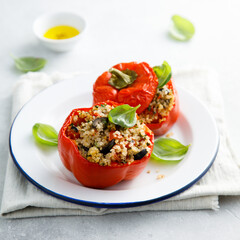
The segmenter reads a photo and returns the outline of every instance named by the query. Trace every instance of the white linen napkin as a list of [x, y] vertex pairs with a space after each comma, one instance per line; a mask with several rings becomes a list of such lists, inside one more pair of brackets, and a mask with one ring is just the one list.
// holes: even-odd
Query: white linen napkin
[[[225, 127], [223, 109], [222, 110], [223, 102], [216, 72], [208, 70], [192, 68], [192, 69], [178, 71], [174, 75], [175, 82], [179, 85], [191, 92], [205, 103], [215, 118], [220, 132], [220, 146], [218, 155], [213, 165], [204, 177], [192, 187], [184, 192], [174, 197], [161, 202], [138, 207], [113, 209], [87, 207], [67, 202], [53, 197], [43, 192], [27, 181], [23, 175], [18, 170], [9, 156], [8, 162], [1, 209], [1, 216], [8, 218], [23, 218], [28, 217], [51, 216], [82, 215], [99, 215], [111, 213], [153, 210], [182, 210], [205, 209], [219, 209], [218, 195], [240, 195], [240, 161], [234, 156]], [[15, 86], [13, 93], [13, 101], [12, 116], [14, 117], [21, 107], [34, 95], [43, 89], [59, 81], [72, 77], [77, 74], [67, 74], [57, 73], [50, 75], [43, 73], [29, 73], [22, 76]]]

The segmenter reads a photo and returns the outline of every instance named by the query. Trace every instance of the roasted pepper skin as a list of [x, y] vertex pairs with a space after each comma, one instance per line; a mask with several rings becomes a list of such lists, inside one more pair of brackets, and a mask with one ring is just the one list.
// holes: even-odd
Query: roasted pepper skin
[[127, 87], [120, 90], [118, 90], [109, 84], [108, 82], [111, 77], [111, 73], [105, 72], [100, 76], [99, 76], [94, 84], [93, 89], [93, 104], [104, 101], [109, 100], [115, 101], [115, 102], [128, 104], [133, 107], [134, 107], [140, 104], [140, 108], [138, 108], [137, 113], [139, 114], [147, 108], [152, 100], [155, 94], [158, 84], [158, 80], [156, 75], [151, 67], [147, 63], [143, 62], [141, 63], [132, 62], [128, 63], [121, 63], [112, 67], [122, 71], [128, 69], [136, 72], [138, 76], [134, 82], [134, 83]]
[[163, 135], [166, 133], [167, 133], [177, 120], [179, 116], [180, 112], [179, 107], [179, 97], [173, 81], [173, 79], [171, 79], [167, 84], [168, 88], [173, 90], [174, 98], [174, 103], [173, 107], [166, 118], [166, 120], [165, 120], [160, 123], [158, 122], [159, 120], [158, 118], [155, 123], [146, 124], [148, 127], [149, 128], [153, 131], [154, 135], [159, 136]]
[[[151, 130], [146, 127], [146, 134], [150, 136], [151, 141], [152, 145], [150, 146], [151, 152], [144, 157], [140, 160], [136, 160], [130, 164], [120, 164], [115, 162], [110, 166], [101, 166], [96, 163], [90, 162], [81, 155], [75, 142], [75, 141], [66, 136], [66, 132], [67, 128], [72, 122], [73, 117], [77, 114], [78, 110], [88, 111], [92, 108], [80, 108], [78, 109], [74, 109], [66, 119], [59, 133], [58, 142], [58, 149], [60, 157], [64, 165], [68, 170], [72, 172], [78, 181], [82, 184], [87, 187], [94, 188], [100, 188], [98, 189], [109, 187], [118, 183], [123, 180], [129, 180], [134, 178], [140, 174], [146, 166], [150, 158], [151, 153], [153, 149], [154, 136]], [[103, 105], [104, 103], [115, 106], [120, 105], [110, 101], [98, 103]]]

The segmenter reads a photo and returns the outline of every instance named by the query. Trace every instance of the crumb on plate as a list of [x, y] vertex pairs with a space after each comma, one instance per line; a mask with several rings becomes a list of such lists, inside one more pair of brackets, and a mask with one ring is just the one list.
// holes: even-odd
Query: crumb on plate
[[173, 132], [169, 132], [171, 133], [167, 133], [166, 136], [167, 138], [168, 136], [168, 138], [173, 136]]
[[157, 177], [157, 180], [163, 179], [165, 176], [163, 174], [159, 174]]

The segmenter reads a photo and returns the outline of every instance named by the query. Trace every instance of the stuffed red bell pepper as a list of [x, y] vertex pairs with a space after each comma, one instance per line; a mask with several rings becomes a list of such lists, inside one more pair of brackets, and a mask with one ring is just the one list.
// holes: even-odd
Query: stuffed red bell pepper
[[157, 66], [152, 68], [145, 62], [139, 63], [131, 62], [129, 63], [125, 63], [117, 64], [108, 71], [104, 72], [96, 81], [93, 87], [93, 102], [94, 104], [100, 101], [112, 100], [121, 103], [126, 103], [134, 107], [140, 104], [141, 106], [137, 111], [139, 118], [143, 120], [146, 125], [157, 135], [163, 135], [169, 130], [176, 121], [179, 115], [179, 106], [178, 95], [171, 76], [171, 68], [165, 61], [161, 66]]
[[[136, 109], [126, 105], [121, 105], [111, 101], [107, 101], [96, 104], [90, 108], [84, 108], [74, 109], [66, 119], [59, 133], [58, 146], [60, 157], [63, 163], [68, 170], [72, 171], [77, 180], [85, 186], [95, 188], [105, 188], [113, 185], [123, 180], [129, 180], [134, 178], [141, 173], [147, 164], [152, 152], [154, 137], [152, 131], [143, 123], [137, 118]], [[129, 119], [132, 121], [132, 118], [125, 119], [131, 115], [135, 119], [131, 126], [127, 127], [123, 124], [128, 124]], [[118, 112], [121, 112], [118, 118]], [[115, 124], [115, 121], [120, 124]]]

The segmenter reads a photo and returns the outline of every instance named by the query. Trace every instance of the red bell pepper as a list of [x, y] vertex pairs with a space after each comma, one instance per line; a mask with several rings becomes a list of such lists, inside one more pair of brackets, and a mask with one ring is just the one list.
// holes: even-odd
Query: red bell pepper
[[[151, 130], [146, 127], [146, 133], [150, 138], [152, 145], [150, 146], [151, 152], [146, 154], [142, 159], [133, 161], [131, 164], [123, 164], [116, 162], [112, 162], [110, 166], [102, 166], [97, 163], [90, 162], [81, 155], [78, 149], [78, 147], [74, 139], [71, 139], [71, 137], [67, 136], [67, 130], [69, 125], [73, 123], [73, 117], [78, 114], [78, 110], [84, 111], [88, 111], [92, 108], [80, 108], [78, 109], [74, 109], [66, 119], [59, 133], [58, 144], [58, 148], [61, 160], [66, 168], [73, 173], [77, 180], [85, 186], [95, 188], [105, 188], [116, 184], [123, 180], [129, 180], [134, 178], [141, 173], [147, 164], [153, 149], [154, 136]], [[110, 101], [105, 102], [100, 103], [98, 105], [106, 103], [110, 105], [115, 106], [120, 105]]]
[[108, 82], [110, 79], [112, 74], [109, 72], [105, 72], [100, 76], [98, 78], [94, 84], [93, 89], [93, 104], [104, 101], [109, 100], [120, 103], [124, 103], [128, 104], [133, 107], [135, 107], [140, 104], [141, 105], [136, 112], [139, 114], [147, 108], [152, 100], [155, 94], [158, 84], [158, 80], [156, 75], [151, 67], [147, 63], [143, 62], [141, 63], [132, 62], [128, 63], [121, 63], [112, 67], [121, 71], [128, 69], [136, 72], [138, 76], [134, 82], [129, 86], [125, 88], [119, 90], [110, 85]]
[[[111, 77], [111, 73], [107, 71], [100, 75], [94, 84], [93, 89], [93, 103], [95, 104], [102, 101], [111, 100], [116, 102], [129, 104], [130, 106], [134, 107], [140, 104], [141, 106], [137, 111], [138, 115], [139, 114], [144, 111], [146, 111], [154, 96], [156, 92], [158, 85], [158, 80], [156, 75], [151, 67], [147, 63], [143, 62], [141, 63], [132, 62], [128, 63], [124, 63], [118, 64], [113, 67], [121, 71], [128, 69], [135, 71], [138, 75], [138, 76], [134, 83], [125, 88], [119, 90], [110, 85], [108, 82]], [[162, 135], [166, 133], [172, 126], [176, 121], [179, 115], [179, 100], [177, 92], [175, 87], [173, 83], [173, 78], [167, 84], [168, 88], [173, 89], [174, 99], [174, 105], [172, 109], [169, 114], [164, 121], [159, 122], [160, 116], [157, 120], [147, 125], [154, 133], [156, 135]]]

